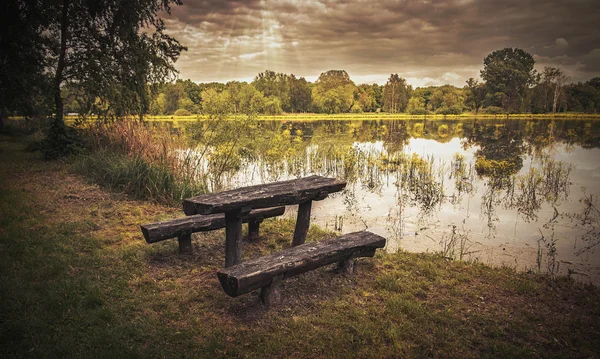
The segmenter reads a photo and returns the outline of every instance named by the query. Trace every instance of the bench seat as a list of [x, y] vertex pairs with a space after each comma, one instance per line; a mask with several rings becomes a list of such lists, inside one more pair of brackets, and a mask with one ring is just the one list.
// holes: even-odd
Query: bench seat
[[[146, 241], [150, 244], [176, 237], [180, 238], [180, 245], [182, 237], [186, 240], [192, 233], [215, 230], [225, 228], [225, 214], [214, 214], [212, 215], [194, 215], [176, 219], [142, 225], [141, 230]], [[249, 237], [256, 238], [258, 235], [258, 224], [264, 219], [283, 215], [285, 210], [284, 206], [278, 207], [253, 210], [242, 217], [242, 221], [250, 223], [249, 232]], [[186, 253], [186, 250], [181, 251]], [[189, 248], [191, 250], [191, 243]]]
[[[340, 263], [341, 267], [351, 272], [352, 268], [352, 259], [356, 257], [373, 257], [377, 248], [384, 248], [387, 239], [367, 231], [361, 231], [343, 235], [334, 239], [319, 242], [307, 243], [286, 249], [277, 253], [272, 254], [230, 267], [219, 270], [217, 274], [224, 291], [230, 296], [235, 297], [249, 292], [259, 288], [263, 289], [261, 297], [266, 304], [274, 304], [280, 299], [276, 287], [279, 281], [332, 263]], [[275, 288], [276, 293], [274, 301], [269, 298]]]

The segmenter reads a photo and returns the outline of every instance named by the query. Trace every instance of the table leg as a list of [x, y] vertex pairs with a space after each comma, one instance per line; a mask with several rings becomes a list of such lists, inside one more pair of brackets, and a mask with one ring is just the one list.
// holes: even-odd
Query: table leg
[[193, 249], [191, 241], [191, 234], [185, 234], [187, 235], [182, 235], [178, 237], [179, 249], [180, 254], [191, 254], [193, 251]]
[[258, 240], [259, 236], [260, 226], [261, 220], [254, 220], [256, 221], [252, 221], [248, 222], [248, 238], [247, 236], [248, 241]]
[[237, 211], [225, 212], [226, 228], [225, 260], [225, 267], [229, 267], [240, 263], [241, 259], [241, 251], [240, 244], [242, 237], [242, 220], [241, 211]]
[[308, 201], [299, 204], [298, 211], [297, 220], [292, 243], [292, 246], [296, 246], [305, 243], [306, 237], [310, 224], [310, 217], [311, 211], [312, 201]]

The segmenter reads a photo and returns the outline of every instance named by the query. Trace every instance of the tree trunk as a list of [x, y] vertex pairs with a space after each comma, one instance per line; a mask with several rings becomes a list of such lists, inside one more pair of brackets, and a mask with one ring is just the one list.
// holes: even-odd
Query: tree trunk
[[64, 106], [60, 89], [63, 79], [63, 73], [65, 65], [65, 60], [67, 47], [68, 27], [68, 12], [69, 0], [64, 0], [61, 17], [61, 37], [60, 42], [59, 57], [56, 71], [53, 84], [54, 96], [56, 115], [55, 119], [59, 124], [63, 124]]
[[5, 119], [7, 118], [6, 113], [4, 109], [0, 107], [0, 129], [3, 129], [5, 124]]
[[560, 94], [561, 88], [560, 84], [557, 84], [555, 88], [553, 99], [553, 106], [552, 111], [554, 115], [556, 113], [558, 100], [560, 98]]

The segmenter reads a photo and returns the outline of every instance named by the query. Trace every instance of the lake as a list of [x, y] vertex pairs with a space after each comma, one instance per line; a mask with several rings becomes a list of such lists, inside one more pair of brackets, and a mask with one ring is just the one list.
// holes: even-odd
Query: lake
[[[199, 175], [206, 179], [208, 189], [214, 191], [307, 176], [313, 174], [340, 178], [349, 182], [345, 190], [313, 205], [312, 223], [342, 233], [366, 229], [388, 238], [387, 251], [437, 252], [448, 258], [482, 262], [545, 273], [567, 275], [582, 281], [600, 282], [600, 215], [598, 199], [600, 192], [600, 120], [527, 120], [461, 119], [426, 121], [345, 120], [335, 121], [235, 121], [212, 124], [221, 127], [221, 134], [207, 123], [184, 126], [197, 138], [198, 147], [184, 154], [185, 159], [197, 155], [204, 158], [196, 164]], [[294, 208], [289, 208], [285, 215], [294, 216]]]

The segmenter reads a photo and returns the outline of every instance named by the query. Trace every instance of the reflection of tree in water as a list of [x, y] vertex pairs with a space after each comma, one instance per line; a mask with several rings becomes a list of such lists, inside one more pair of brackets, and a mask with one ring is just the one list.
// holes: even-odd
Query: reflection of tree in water
[[518, 172], [523, 167], [523, 160], [522, 155], [524, 154], [523, 135], [519, 121], [505, 121], [504, 123], [491, 125], [478, 122], [475, 123], [471, 132], [464, 143], [465, 148], [469, 148], [473, 146], [479, 147], [475, 154], [477, 159], [476, 164], [477, 174], [481, 176], [487, 176], [495, 178], [507, 177]]
[[[258, 177], [254, 182], [268, 182], [314, 174], [336, 177], [348, 181], [348, 186], [342, 197], [349, 213], [358, 213], [364, 204], [359, 202], [356, 191], [364, 190], [373, 193], [381, 193], [384, 187], [393, 186], [397, 187], [397, 204], [390, 212], [390, 218], [398, 218], [402, 221], [408, 207], [418, 208], [419, 221], [436, 211], [446, 198], [453, 204], [460, 204], [465, 195], [472, 196], [476, 191], [477, 178], [485, 185], [481, 200], [481, 214], [486, 220], [491, 233], [495, 234], [498, 219], [497, 208], [514, 209], [527, 221], [536, 220], [545, 203], [554, 205], [568, 195], [569, 179], [572, 169], [570, 165], [544, 155], [545, 150], [556, 143], [575, 144], [594, 147], [599, 145], [600, 121], [536, 121], [476, 120], [455, 121], [318, 121], [294, 122], [260, 121], [233, 136], [222, 136], [224, 143], [217, 143], [221, 137], [213, 135], [211, 143], [203, 144], [211, 149], [208, 153], [215, 158], [214, 163], [234, 174], [240, 168], [250, 168]], [[457, 155], [448, 163], [441, 163], [430, 157], [423, 157], [406, 151], [410, 140], [414, 136], [443, 143], [457, 137], [462, 138], [464, 149], [474, 149], [475, 161], [469, 164], [465, 157]], [[239, 186], [235, 175], [222, 174], [224, 188]], [[531, 167], [521, 175], [525, 154], [531, 155], [533, 160]], [[452, 180], [453, 189], [450, 197], [445, 197], [444, 179]], [[400, 232], [404, 224], [398, 222], [396, 226]]]

